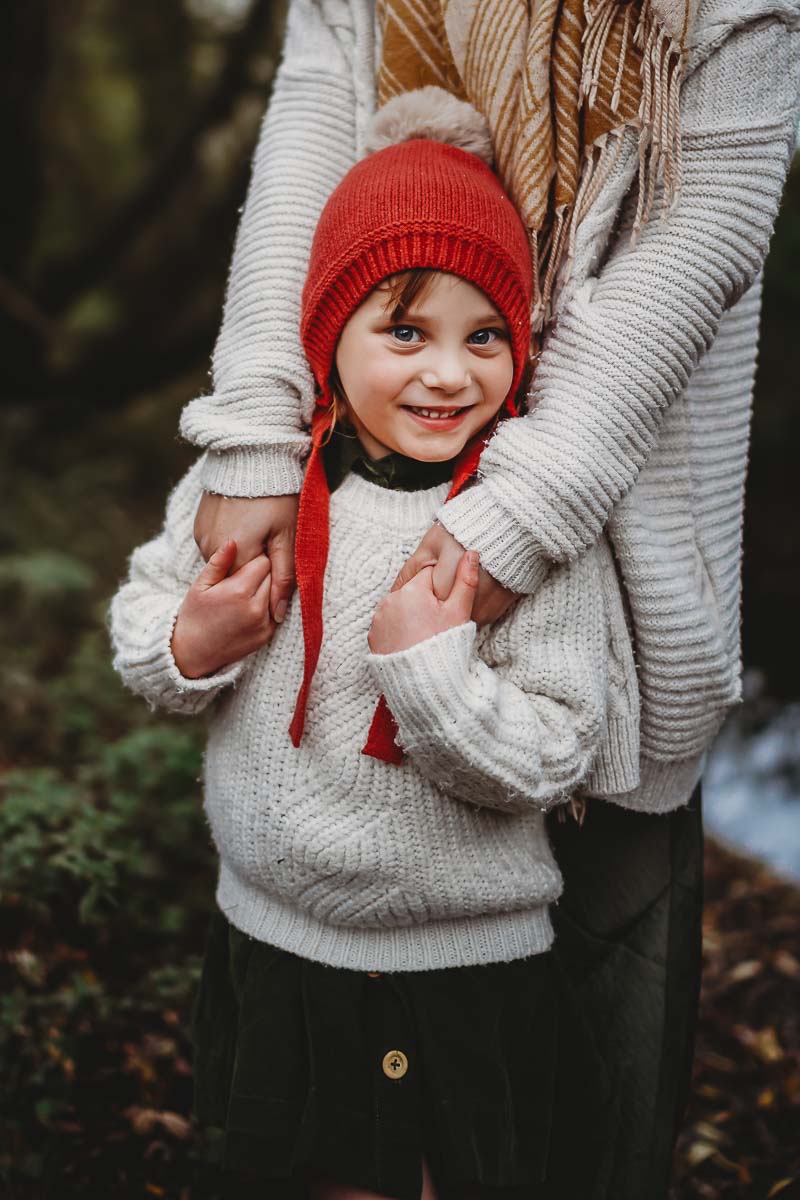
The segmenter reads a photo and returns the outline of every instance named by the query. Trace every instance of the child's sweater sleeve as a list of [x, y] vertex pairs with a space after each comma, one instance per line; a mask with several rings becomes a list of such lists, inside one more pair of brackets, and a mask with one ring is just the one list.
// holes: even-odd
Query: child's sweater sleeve
[[471, 621], [394, 654], [369, 656], [375, 676], [399, 727], [399, 741], [415, 766], [441, 789], [466, 802], [510, 812], [522, 812], [566, 801], [578, 783], [588, 774], [601, 742], [608, 711], [609, 631], [598, 547], [593, 547], [576, 561], [554, 570], [535, 595], [523, 598], [509, 616], [494, 628], [482, 652], [492, 664], [477, 655], [477, 626]]
[[371, 99], [359, 96], [359, 80], [372, 80], [372, 62], [354, 72], [354, 57], [370, 58], [370, 47], [363, 45], [372, 29], [373, 6], [370, 0], [290, 0], [283, 54], [253, 160], [251, 178], [230, 269], [222, 322], [212, 359], [212, 393], [193, 399], [182, 412], [180, 431], [187, 440], [208, 450], [202, 475], [204, 490], [241, 498], [299, 492], [309, 439], [306, 429], [313, 407], [313, 380], [299, 339], [300, 303], [314, 229], [325, 201], [356, 158], [357, 128], [365, 122]]
[[201, 475], [203, 464], [202, 457], [180, 481], [168, 499], [164, 527], [157, 536], [134, 551], [130, 559], [128, 577], [111, 601], [108, 620], [114, 654], [113, 665], [129, 688], [146, 699], [151, 708], [160, 708], [191, 715], [205, 708], [224, 687], [235, 682], [246, 668], [250, 656], [203, 678], [191, 679], [183, 676], [176, 665], [170, 646], [174, 626], [186, 592], [203, 567], [203, 559], [194, 542], [193, 519], [202, 492]]

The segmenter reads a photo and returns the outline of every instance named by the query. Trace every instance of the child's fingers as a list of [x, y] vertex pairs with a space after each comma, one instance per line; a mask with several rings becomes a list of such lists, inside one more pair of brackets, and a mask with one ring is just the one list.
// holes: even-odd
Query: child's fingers
[[455, 578], [451, 592], [445, 604], [465, 621], [470, 619], [479, 581], [479, 553], [474, 550], [466, 550], [462, 556], [457, 566]]
[[226, 577], [235, 560], [237, 548], [237, 542], [233, 539], [228, 539], [212, 554], [195, 581], [196, 586], [203, 590], [213, 587]]

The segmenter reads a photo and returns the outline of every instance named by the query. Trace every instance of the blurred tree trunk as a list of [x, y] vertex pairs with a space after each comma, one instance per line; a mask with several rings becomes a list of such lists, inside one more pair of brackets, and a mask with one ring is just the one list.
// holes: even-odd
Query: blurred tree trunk
[[27, 299], [19, 283], [26, 269], [37, 225], [43, 187], [41, 141], [41, 122], [48, 61], [47, 0], [25, 0], [21, 3], [5, 3], [0, 10], [0, 137], [6, 168], [0, 193], [0, 350], [0, 363], [7, 359], [6, 348], [13, 345], [14, 374], [37, 370], [41, 331], [37, 331], [41, 318]]
[[[6, 139], [11, 159], [24, 165], [12, 195], [6, 195], [2, 233], [10, 244], [0, 269], [0, 402], [14, 406], [21, 402], [44, 423], [90, 419], [95, 408], [123, 402], [139, 386], [157, 386], [194, 364], [213, 340], [239, 204], [244, 200], [253, 141], [267, 97], [283, 6], [271, 0], [252, 0], [235, 29], [212, 35], [181, 1], [130, 8], [124, 0], [76, 0], [64, 7], [36, 0], [29, 5], [10, 5], [4, 15], [4, 113], [13, 127]], [[210, 167], [203, 148], [219, 137], [237, 149], [224, 163]], [[214, 70], [198, 73], [194, 63], [198, 49], [211, 52]], [[45, 45], [54, 47], [53, 71], [46, 72]], [[225, 261], [207, 252], [217, 246]], [[42, 204], [42, 176], [48, 181]]]

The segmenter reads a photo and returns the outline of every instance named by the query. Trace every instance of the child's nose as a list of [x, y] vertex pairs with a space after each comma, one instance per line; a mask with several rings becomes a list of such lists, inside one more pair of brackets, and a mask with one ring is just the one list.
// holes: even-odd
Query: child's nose
[[421, 381], [427, 388], [441, 390], [449, 394], [454, 394], [471, 385], [472, 377], [468, 367], [455, 356], [449, 357], [442, 357], [431, 364], [421, 374]]

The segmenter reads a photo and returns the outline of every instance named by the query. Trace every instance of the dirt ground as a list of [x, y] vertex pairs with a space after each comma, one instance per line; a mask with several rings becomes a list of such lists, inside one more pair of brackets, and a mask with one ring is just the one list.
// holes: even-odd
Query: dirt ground
[[706, 854], [706, 892], [704, 922], [704, 971], [693, 1095], [676, 1158], [674, 1200], [771, 1200], [772, 1196], [790, 1200], [800, 1197], [800, 887], [773, 874], [768, 868], [708, 839]]

